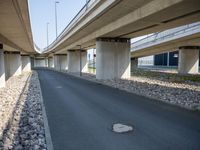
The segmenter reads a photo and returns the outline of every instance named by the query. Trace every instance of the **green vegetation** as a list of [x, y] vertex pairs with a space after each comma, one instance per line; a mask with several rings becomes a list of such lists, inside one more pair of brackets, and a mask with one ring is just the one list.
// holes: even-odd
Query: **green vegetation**
[[139, 69], [136, 70], [131, 73], [133, 77], [134, 76], [142, 76], [144, 77], [160, 79], [172, 82], [184, 82], [189, 81], [196, 82], [200, 82], [200, 75], [180, 75], [176, 73], [170, 73], [162, 72], [154, 71]]
[[88, 67], [88, 72], [91, 73], [96, 73], [96, 68], [90, 67]]

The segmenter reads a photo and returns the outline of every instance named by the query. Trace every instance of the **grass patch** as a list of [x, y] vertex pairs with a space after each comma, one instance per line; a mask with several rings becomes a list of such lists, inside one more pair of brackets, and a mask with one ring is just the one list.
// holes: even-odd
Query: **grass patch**
[[136, 69], [138, 70], [134, 70], [131, 74], [133, 76], [140, 76], [150, 78], [157, 79], [166, 80], [170, 82], [179, 82], [177, 83], [189, 81], [196, 82], [200, 82], [200, 75], [180, 75], [176, 73], [168, 73], [162, 72], [152, 71], [148, 70], [148, 71], [141, 69]]

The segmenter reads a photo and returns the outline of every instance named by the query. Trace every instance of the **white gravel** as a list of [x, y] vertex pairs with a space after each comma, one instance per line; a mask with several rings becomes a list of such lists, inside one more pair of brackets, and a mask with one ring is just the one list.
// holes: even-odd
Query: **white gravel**
[[44, 126], [42, 114], [42, 110], [40, 98], [39, 83], [37, 73], [33, 71], [32, 73], [28, 73], [10, 78], [7, 82], [6, 88], [0, 89], [0, 146], [0, 150], [8, 150], [12, 149], [17, 150], [45, 150], [46, 146]]

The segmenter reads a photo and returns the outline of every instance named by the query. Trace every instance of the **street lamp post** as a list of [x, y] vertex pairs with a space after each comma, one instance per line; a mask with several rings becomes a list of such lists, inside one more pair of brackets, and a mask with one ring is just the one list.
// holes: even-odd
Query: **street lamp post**
[[93, 71], [95, 67], [95, 58], [94, 51], [94, 47], [93, 50]]
[[47, 22], [46, 27], [47, 25], [46, 29], [47, 27], [47, 49], [49, 45], [49, 37], [48, 28], [49, 22]]
[[81, 53], [82, 49], [81, 51], [81, 45], [76, 45], [80, 47], [80, 76], [82, 76], [82, 62], [81, 55], [82, 57]]
[[56, 35], [56, 40], [57, 38], [57, 5], [59, 2], [60, 1], [55, 1], [55, 23]]
[[88, 8], [88, 0], [86, 0], [86, 11]]

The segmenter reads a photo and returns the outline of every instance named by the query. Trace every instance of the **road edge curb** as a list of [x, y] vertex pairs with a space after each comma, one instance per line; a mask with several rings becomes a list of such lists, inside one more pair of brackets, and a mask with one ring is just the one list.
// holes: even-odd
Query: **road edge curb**
[[50, 130], [47, 118], [46, 111], [43, 98], [41, 87], [40, 82], [37, 71], [35, 71], [37, 74], [39, 89], [40, 96], [40, 100], [42, 108], [42, 113], [44, 124], [45, 133], [45, 137], [47, 148], [47, 150], [54, 150], [51, 136], [50, 131]]

